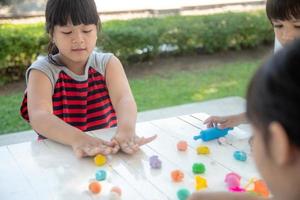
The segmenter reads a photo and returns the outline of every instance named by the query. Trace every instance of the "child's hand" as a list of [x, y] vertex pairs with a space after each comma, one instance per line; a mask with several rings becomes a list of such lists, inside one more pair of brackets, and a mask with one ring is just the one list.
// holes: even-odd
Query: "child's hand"
[[252, 195], [244, 193], [238, 193], [220, 192], [197, 192], [191, 195], [188, 200], [264, 200], [264, 198], [262, 198]]
[[140, 137], [135, 134], [135, 133], [131, 135], [123, 132], [117, 132], [115, 136], [112, 140], [112, 142], [117, 143], [122, 151], [128, 154], [132, 154], [138, 151], [140, 146], [149, 143], [154, 140], [157, 136], [158, 135], [154, 135], [150, 137], [144, 138], [146, 137]]
[[208, 128], [215, 127], [217, 127], [221, 129], [230, 128], [237, 126], [246, 121], [243, 113], [239, 115], [234, 115], [222, 117], [216, 116], [212, 116], [208, 118], [204, 121], [204, 124], [206, 124]]
[[84, 135], [84, 136], [77, 140], [72, 146], [74, 152], [76, 156], [80, 158], [90, 156], [94, 156], [98, 154], [108, 155], [109, 154], [113, 153], [116, 146], [119, 146], [116, 143], [112, 142], [105, 141], [98, 138], [93, 137], [88, 135]]

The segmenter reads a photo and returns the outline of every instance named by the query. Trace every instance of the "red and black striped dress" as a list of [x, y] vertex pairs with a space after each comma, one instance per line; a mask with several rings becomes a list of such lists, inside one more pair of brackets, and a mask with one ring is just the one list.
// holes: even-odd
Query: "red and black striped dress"
[[[106, 86], [105, 77], [105, 66], [113, 54], [107, 53], [99, 53], [93, 52], [89, 58], [86, 66], [84, 75], [79, 75], [75, 74], [66, 67], [54, 65], [46, 58], [38, 60], [30, 66], [26, 73], [26, 81], [28, 78], [31, 69], [39, 70], [46, 74], [50, 81], [53, 87], [53, 93], [52, 97], [53, 107], [53, 114], [55, 115], [67, 123], [83, 131], [88, 131], [105, 128], [115, 127], [117, 123], [116, 115]], [[24, 98], [20, 109], [21, 115], [25, 120], [29, 122], [29, 119], [27, 107], [27, 94], [25, 90]], [[53, 57], [54, 61], [56, 58], [54, 55]]]

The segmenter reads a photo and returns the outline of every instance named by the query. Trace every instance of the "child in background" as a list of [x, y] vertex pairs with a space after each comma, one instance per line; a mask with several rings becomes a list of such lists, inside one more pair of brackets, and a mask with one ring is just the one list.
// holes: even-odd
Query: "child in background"
[[[115, 153], [120, 149], [129, 154], [136, 152], [140, 146], [152, 141], [156, 136], [145, 138], [136, 137], [135, 130], [137, 111], [136, 104], [121, 63], [112, 53], [98, 53], [93, 51], [96, 44], [98, 30], [101, 25], [94, 0], [48, 0], [46, 7], [46, 29], [51, 39], [49, 46], [49, 52], [48, 57], [35, 61], [26, 72], [26, 79], [27, 87], [21, 108], [21, 116], [28, 121], [41, 138], [48, 138], [63, 144], [71, 146], [78, 157], [93, 156], [100, 153], [105, 154]], [[112, 127], [117, 126], [116, 134], [113, 139], [109, 142], [89, 136], [83, 132]]]
[[[271, 23], [274, 28], [275, 38], [275, 51], [279, 50], [282, 47], [300, 37], [300, 0], [267, 0], [266, 9], [267, 15]], [[229, 116], [212, 116], [205, 120], [205, 124], [209, 127], [217, 126], [222, 129], [237, 126], [241, 124], [247, 123], [247, 121], [245, 113], [238, 114]]]
[[[262, 67], [256, 73], [252, 79], [248, 89], [247, 98], [247, 109], [246, 114], [251, 124], [253, 132], [253, 153], [257, 167], [262, 177], [266, 182], [273, 196], [272, 199], [281, 200], [300, 200], [300, 189], [299, 191], [300, 180], [300, 107], [300, 39], [295, 43], [280, 51]], [[234, 200], [249, 200], [262, 199], [250, 194], [215, 193], [194, 193], [189, 200]]]

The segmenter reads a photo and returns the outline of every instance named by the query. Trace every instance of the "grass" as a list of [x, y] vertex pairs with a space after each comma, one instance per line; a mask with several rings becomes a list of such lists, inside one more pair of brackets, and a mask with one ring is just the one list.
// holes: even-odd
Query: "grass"
[[190, 71], [180, 71], [172, 72], [169, 74], [161, 76], [150, 76], [146, 78], [137, 80], [132, 80], [131, 85], [138, 107], [139, 111], [141, 111], [158, 108], [177, 105], [187, 103], [203, 101], [211, 99], [220, 98], [228, 96], [239, 96], [244, 97], [247, 87], [248, 82], [255, 70], [259, 64], [259, 62], [240, 62], [223, 65], [225, 66], [217, 66], [206, 69], [201, 69]]
[[[204, 69], [196, 69], [189, 71], [174, 71], [167, 74], [157, 75], [150, 75], [143, 78], [130, 80], [130, 84], [137, 103], [139, 112], [151, 109], [177, 105], [187, 103], [202, 101], [229, 96], [244, 96], [248, 82], [260, 62], [256, 62], [250, 61], [248, 62], [240, 62], [232, 63], [221, 66], [217, 66]], [[19, 114], [19, 108], [22, 100], [23, 92], [20, 92], [12, 95], [0, 96], [0, 110], [1, 114], [0, 127], [0, 135], [3, 134], [30, 129], [30, 126], [22, 120]]]
[[19, 92], [19, 93], [11, 95], [0, 96], [0, 110], [1, 114], [0, 127], [0, 134], [5, 134], [5, 133], [21, 131], [30, 129], [30, 127], [27, 122], [24, 121], [21, 117], [19, 113], [19, 110], [21, 103], [23, 95], [23, 92]]

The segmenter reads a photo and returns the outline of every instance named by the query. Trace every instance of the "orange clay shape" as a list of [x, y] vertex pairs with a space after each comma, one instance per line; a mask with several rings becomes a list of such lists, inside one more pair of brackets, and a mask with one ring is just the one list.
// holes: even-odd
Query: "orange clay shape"
[[115, 186], [111, 188], [111, 192], [113, 192], [117, 194], [118, 194], [119, 198], [120, 196], [121, 198], [122, 192], [121, 188], [120, 188], [116, 186]]
[[186, 141], [182, 141], [184, 140], [180, 141], [177, 143], [177, 150], [180, 151], [186, 151], [187, 150], [187, 146], [188, 146]]
[[181, 182], [183, 180], [184, 176], [183, 172], [179, 170], [175, 170], [171, 172], [171, 177], [174, 182]]
[[263, 182], [265, 181], [259, 180], [258, 180], [254, 182], [254, 189], [253, 191], [258, 194], [261, 195], [261, 196], [266, 198], [269, 197], [270, 193], [265, 183]]
[[99, 182], [93, 181], [95, 182], [91, 182], [89, 185], [89, 189], [92, 193], [97, 194], [101, 192], [101, 186]]

